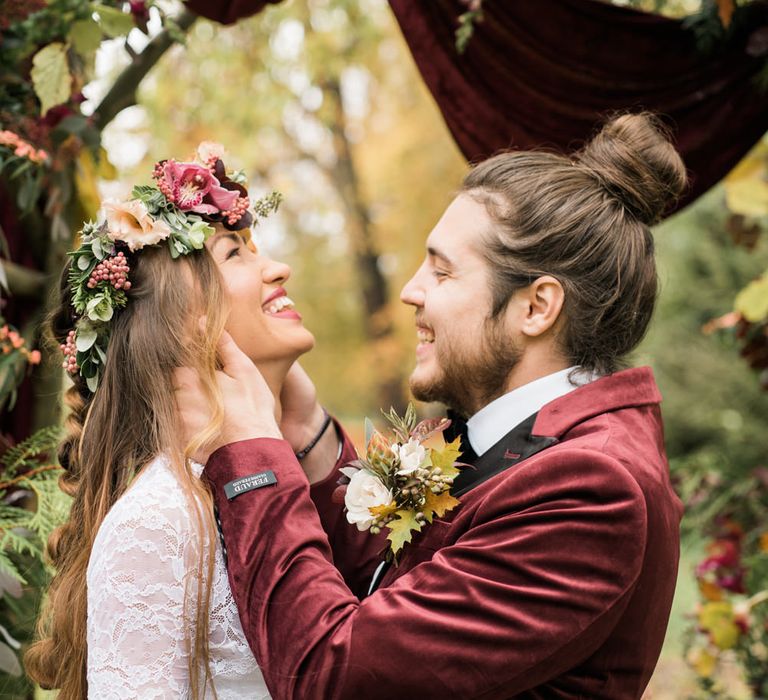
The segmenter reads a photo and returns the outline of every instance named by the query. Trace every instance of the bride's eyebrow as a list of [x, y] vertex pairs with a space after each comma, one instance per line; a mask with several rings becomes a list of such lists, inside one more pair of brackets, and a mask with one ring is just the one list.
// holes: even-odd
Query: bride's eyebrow
[[239, 245], [243, 243], [243, 241], [241, 237], [235, 233], [228, 233], [222, 235], [215, 240], [210, 251], [213, 252], [217, 249], [216, 248], [221, 241], [228, 240], [235, 242]]

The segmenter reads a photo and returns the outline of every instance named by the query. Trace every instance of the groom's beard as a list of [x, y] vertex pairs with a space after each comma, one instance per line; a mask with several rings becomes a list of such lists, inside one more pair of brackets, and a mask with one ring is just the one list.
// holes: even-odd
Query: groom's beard
[[448, 336], [436, 341], [437, 376], [424, 380], [410, 379], [410, 388], [415, 398], [425, 402], [439, 401], [465, 417], [469, 417], [505, 392], [507, 378], [520, 359], [522, 352], [518, 345], [503, 332], [502, 324], [492, 319], [486, 319], [482, 336], [473, 342], [462, 339], [456, 343]]

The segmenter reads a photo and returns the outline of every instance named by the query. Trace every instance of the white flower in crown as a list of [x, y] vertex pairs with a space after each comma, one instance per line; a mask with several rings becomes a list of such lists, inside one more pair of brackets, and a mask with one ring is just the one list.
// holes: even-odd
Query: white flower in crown
[[108, 229], [107, 235], [111, 240], [124, 242], [131, 251], [139, 250], [145, 246], [156, 244], [170, 236], [171, 230], [167, 223], [160, 219], [153, 219], [146, 207], [140, 200], [133, 199], [123, 202], [112, 200], [105, 201], [103, 205]]
[[209, 166], [218, 159], [223, 161], [227, 161], [227, 152], [223, 145], [212, 141], [203, 141], [198, 146], [196, 155], [197, 161], [208, 166]]
[[422, 464], [427, 454], [426, 449], [416, 440], [412, 438], [404, 444], [394, 443], [391, 448], [393, 453], [399, 458], [401, 468], [397, 470], [397, 474], [404, 475], [409, 475], [416, 471]]
[[368, 530], [377, 518], [370, 513], [370, 508], [389, 504], [393, 499], [392, 491], [385, 486], [380, 479], [365, 469], [356, 469], [352, 467], [345, 467], [339, 470], [351, 479], [347, 487], [345, 495], [346, 516], [349, 523], [355, 525], [359, 531]]

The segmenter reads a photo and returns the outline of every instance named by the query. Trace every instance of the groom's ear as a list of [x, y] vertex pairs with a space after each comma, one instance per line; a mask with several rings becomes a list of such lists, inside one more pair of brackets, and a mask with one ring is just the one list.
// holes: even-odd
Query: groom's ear
[[554, 277], [546, 275], [536, 279], [531, 285], [519, 291], [522, 296], [522, 300], [527, 306], [527, 310], [521, 321], [520, 329], [523, 334], [532, 337], [542, 336], [556, 326], [561, 315], [564, 303], [565, 293], [561, 283]]

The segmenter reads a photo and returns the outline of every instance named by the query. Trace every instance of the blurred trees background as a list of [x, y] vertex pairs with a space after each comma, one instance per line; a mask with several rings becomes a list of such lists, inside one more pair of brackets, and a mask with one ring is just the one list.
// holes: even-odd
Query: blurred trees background
[[[303, 362], [316, 381], [322, 401], [353, 428], [382, 407], [405, 401], [415, 342], [412, 311], [398, 301], [399, 290], [423, 258], [425, 238], [447, 204], [467, 168], [419, 76], [385, 0], [287, 0], [229, 28], [197, 20], [186, 33], [165, 19], [181, 8], [176, 2], [161, 3], [144, 14], [145, 3], [104, 3], [131, 18], [128, 25], [100, 27], [91, 41], [82, 84], [83, 114], [64, 124], [60, 141], [79, 148], [57, 151], [59, 176], [71, 197], [56, 231], [32, 236], [41, 251], [59, 251], [43, 265], [49, 287], [63, 250], [70, 249], [76, 220], [95, 214], [98, 195], [126, 194], [133, 184], [148, 181], [153, 163], [164, 157], [185, 158], [201, 140], [218, 140], [230, 150], [232, 166], [246, 170], [254, 193], [278, 188], [285, 198], [279, 214], [254, 232], [257, 243], [271, 255], [290, 263], [294, 273], [287, 286], [319, 344]], [[698, 685], [681, 660], [686, 653], [706, 698], [718, 694], [716, 664], [726, 666], [724, 697], [750, 697], [735, 661], [747, 634], [733, 635], [734, 627], [766, 618], [736, 619], [735, 609], [746, 596], [721, 585], [730, 569], [761, 573], [768, 554], [768, 537], [761, 551], [768, 484], [759, 468], [768, 466], [768, 397], [755, 370], [739, 357], [751, 333], [762, 333], [760, 322], [749, 325], [733, 310], [736, 294], [768, 268], [768, 196], [766, 146], [751, 156], [746, 201], [723, 184], [656, 230], [661, 293], [655, 320], [634, 361], [653, 365], [663, 395], [667, 445], [674, 478], [688, 510], [684, 523], [691, 557], [682, 564], [679, 609], [655, 685], [653, 698], [693, 696]], [[139, 84], [136, 106], [111, 110], [102, 122], [92, 118], [147, 45], [147, 38], [133, 24], [149, 21], [149, 34], [178, 41]], [[30, 629], [42, 579], [36, 568], [25, 608], [15, 602], [18, 585], [0, 580], [0, 620], [22, 641]], [[54, 349], [35, 371], [35, 400], [55, 416], [55, 393], [62, 382]], [[710, 5], [719, 10], [737, 3], [690, 0], [615, 0], [620, 4], [682, 16]], [[51, 223], [48, 187], [33, 202], [31, 218], [20, 219], [32, 232]], [[25, 332], [27, 348], [39, 345], [40, 311]], [[693, 610], [697, 595], [710, 617], [686, 623], [681, 615]], [[25, 694], [22, 683], [0, 674], [0, 692]], [[695, 557], [705, 555], [712, 566], [694, 576]], [[748, 638], [758, 664], [768, 646]], [[3, 186], [18, 198], [17, 183], [5, 171]], [[30, 461], [16, 465], [12, 478], [37, 468]], [[746, 593], [765, 589], [765, 580], [750, 579]], [[118, 108], [132, 103], [132, 90], [119, 96]], [[16, 364], [13, 377], [21, 378], [27, 365]], [[56, 0], [65, 11], [79, 0]], [[0, 108], [0, 131], [10, 125]], [[680, 637], [687, 624], [686, 652]]]
[[412, 315], [397, 302], [397, 293], [423, 251], [424, 236], [448, 201], [466, 166], [445, 131], [384, 1], [326, 3], [285, 3], [227, 29], [200, 20], [189, 36], [185, 50], [171, 54], [142, 91], [143, 137], [149, 150], [130, 174], [140, 178], [157, 158], [190, 152], [201, 138], [214, 138], [229, 147], [251, 178], [251, 187], [280, 190], [286, 197], [277, 223], [260, 236], [269, 253], [289, 260], [295, 273], [287, 288], [301, 301], [301, 309], [322, 350], [305, 359], [331, 409], [356, 416], [388, 405], [402, 406], [413, 338]]

